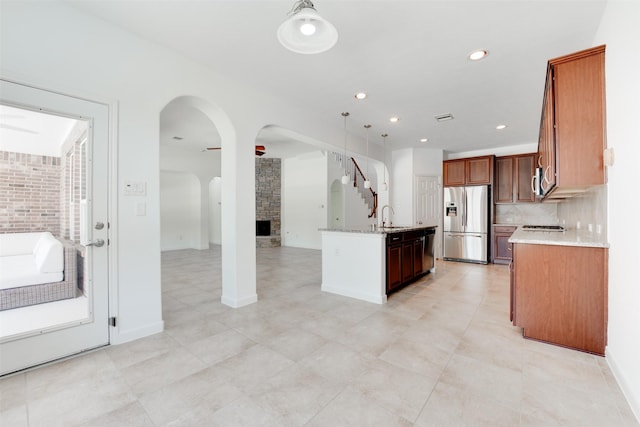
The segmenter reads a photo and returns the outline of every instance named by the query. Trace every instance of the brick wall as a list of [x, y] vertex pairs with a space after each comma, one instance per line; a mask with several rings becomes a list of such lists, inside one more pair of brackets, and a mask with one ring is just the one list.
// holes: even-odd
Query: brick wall
[[[85, 162], [81, 161], [84, 155], [82, 151], [83, 146], [78, 142], [68, 148], [67, 153], [61, 158], [62, 184], [60, 193], [61, 219], [61, 236], [65, 239], [71, 240], [76, 242], [80, 242], [80, 219], [81, 199], [86, 188], [85, 181], [81, 177], [86, 176], [86, 171], [84, 167]], [[70, 227], [73, 221], [73, 229]]]
[[61, 212], [60, 207], [61, 177], [61, 165], [60, 158], [38, 155], [0, 151], [0, 233], [19, 232], [49, 231], [56, 235], [60, 235]]
[[271, 220], [271, 236], [280, 236], [281, 230], [281, 159], [271, 158], [256, 158], [255, 167], [256, 207], [256, 220]]

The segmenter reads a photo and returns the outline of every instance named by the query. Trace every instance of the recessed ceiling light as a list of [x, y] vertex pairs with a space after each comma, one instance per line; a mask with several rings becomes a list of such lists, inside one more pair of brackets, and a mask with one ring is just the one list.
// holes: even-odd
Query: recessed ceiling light
[[496, 126], [497, 131], [498, 130], [502, 130], [506, 128], [507, 126], [503, 124]]
[[428, 138], [422, 138], [421, 137], [420, 142], [424, 143], [428, 142]]
[[486, 57], [488, 55], [488, 51], [480, 49], [480, 50], [473, 51], [473, 52], [469, 54], [468, 58], [473, 61], [477, 61], [482, 59]]
[[395, 123], [399, 121], [399, 118], [394, 116], [395, 117], [391, 117], [390, 120], [389, 118], [390, 122]]
[[367, 94], [363, 92], [359, 92], [355, 94], [355, 98], [359, 100], [363, 100], [363, 99], [367, 98]]

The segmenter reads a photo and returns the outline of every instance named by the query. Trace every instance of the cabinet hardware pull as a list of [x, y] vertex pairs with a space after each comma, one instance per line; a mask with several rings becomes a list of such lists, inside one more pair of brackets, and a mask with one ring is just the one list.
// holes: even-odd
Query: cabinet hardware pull
[[545, 169], [544, 176], [544, 181], [548, 182], [546, 183], [551, 183], [550, 179], [547, 178], [547, 171], [551, 170], [550, 169], [550, 165]]

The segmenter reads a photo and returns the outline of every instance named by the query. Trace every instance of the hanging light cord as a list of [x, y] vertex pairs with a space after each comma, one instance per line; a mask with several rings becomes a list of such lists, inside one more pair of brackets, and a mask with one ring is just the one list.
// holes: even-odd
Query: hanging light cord
[[370, 123], [366, 125], [364, 125], [364, 126], [366, 130], [366, 167], [367, 175], [366, 180], [369, 180], [369, 166], [368, 168], [369, 162], [369, 130], [371, 127]]
[[[381, 135], [383, 139], [383, 147], [385, 163], [386, 163], [387, 158], [386, 155], [386, 137], [389, 135], [385, 133]], [[383, 164], [384, 180], [385, 184], [386, 182], [386, 164]]]

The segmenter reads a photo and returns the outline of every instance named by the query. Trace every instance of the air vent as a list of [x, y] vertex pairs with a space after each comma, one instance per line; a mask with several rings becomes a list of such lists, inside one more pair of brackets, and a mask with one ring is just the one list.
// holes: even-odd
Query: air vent
[[447, 114], [442, 114], [434, 116], [435, 120], [439, 122], [441, 122], [451, 120], [454, 118], [452, 114], [450, 113], [445, 113]]

